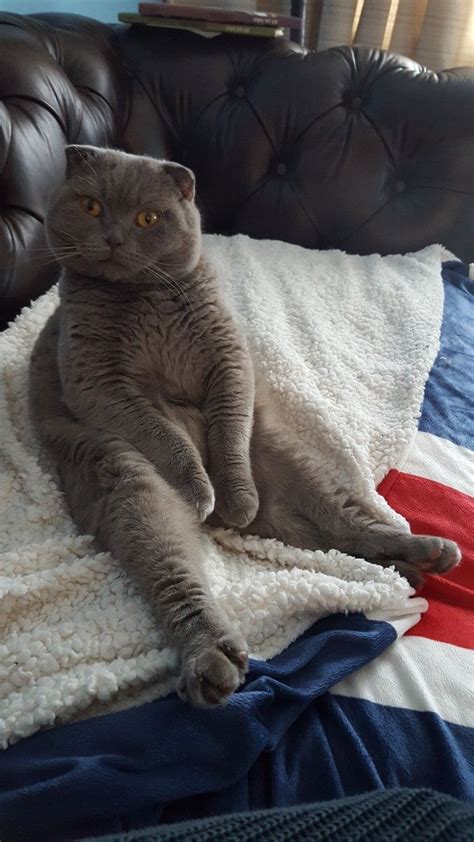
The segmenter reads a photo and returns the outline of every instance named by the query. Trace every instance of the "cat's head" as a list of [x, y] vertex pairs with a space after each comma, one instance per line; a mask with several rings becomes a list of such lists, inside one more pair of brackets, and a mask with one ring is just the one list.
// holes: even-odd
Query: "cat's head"
[[75, 145], [66, 147], [67, 164], [65, 181], [51, 199], [46, 218], [46, 232], [49, 246], [60, 263], [75, 272], [111, 281], [158, 280], [168, 275], [181, 276], [192, 270], [198, 262], [201, 249], [200, 215], [194, 203], [195, 183], [192, 172], [179, 164], [109, 149]]

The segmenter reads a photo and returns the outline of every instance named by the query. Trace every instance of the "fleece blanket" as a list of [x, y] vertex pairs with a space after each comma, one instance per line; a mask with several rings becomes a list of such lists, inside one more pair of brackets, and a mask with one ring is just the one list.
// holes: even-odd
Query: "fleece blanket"
[[[402, 464], [416, 430], [425, 382], [437, 350], [443, 302], [439, 263], [446, 253], [436, 245], [410, 256], [352, 256], [339, 252], [316, 252], [280, 243], [237, 238], [205, 237], [205, 251], [218, 268], [227, 298], [245, 331], [258, 376], [279, 400], [282, 419], [304, 448], [310, 447], [319, 455], [330, 493], [335, 477], [366, 507], [388, 522], [406, 523], [376, 491], [376, 485], [389, 470]], [[90, 536], [77, 535], [52, 470], [44, 461], [27, 415], [27, 372], [29, 355], [38, 332], [58, 302], [54, 288], [23, 313], [0, 339], [0, 633], [0, 742], [3, 747], [45, 726], [162, 695], [175, 688], [176, 654], [165, 648], [151, 615], [112, 557], [95, 551]], [[266, 659], [282, 651], [318, 618], [337, 612], [364, 612], [366, 616], [398, 618], [402, 632], [417, 622], [426, 605], [395, 572], [333, 551], [326, 554], [295, 550], [274, 542], [218, 530], [208, 535], [208, 569], [212, 590], [225, 609], [239, 624], [254, 657]]]

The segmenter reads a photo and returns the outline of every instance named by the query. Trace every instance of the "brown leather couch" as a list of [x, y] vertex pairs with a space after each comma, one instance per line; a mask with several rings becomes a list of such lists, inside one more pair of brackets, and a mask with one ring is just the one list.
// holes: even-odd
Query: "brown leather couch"
[[118, 146], [128, 151], [172, 158], [195, 170], [206, 231], [229, 234], [241, 232], [260, 238], [277, 238], [315, 248], [341, 248], [356, 253], [409, 251], [440, 241], [465, 261], [474, 261], [474, 69], [465, 68], [436, 74], [407, 59], [375, 50], [343, 48], [305, 55], [294, 43], [222, 36], [209, 41], [191, 33], [109, 26], [79, 16], [46, 14], [32, 17], [0, 14], [0, 321], [2, 326], [57, 279], [57, 267], [35, 257], [33, 249], [44, 246], [43, 219], [49, 193], [64, 173], [63, 146], [71, 142]]

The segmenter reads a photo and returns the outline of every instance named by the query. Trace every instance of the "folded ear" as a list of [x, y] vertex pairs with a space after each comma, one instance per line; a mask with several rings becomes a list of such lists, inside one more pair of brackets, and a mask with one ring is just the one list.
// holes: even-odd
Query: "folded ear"
[[164, 170], [172, 177], [183, 199], [189, 201], [193, 201], [195, 196], [195, 176], [191, 170], [179, 164], [173, 163], [166, 163], [164, 166]]
[[85, 168], [89, 170], [94, 169], [94, 165], [102, 151], [96, 147], [85, 145], [69, 145], [65, 147], [66, 163], [66, 178], [68, 178]]

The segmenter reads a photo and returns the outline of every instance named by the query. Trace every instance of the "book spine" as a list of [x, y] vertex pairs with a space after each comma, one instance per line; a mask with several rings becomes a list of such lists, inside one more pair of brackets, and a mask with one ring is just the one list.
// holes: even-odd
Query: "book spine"
[[208, 21], [200, 21], [192, 19], [178, 19], [164, 18], [157, 16], [147, 16], [134, 13], [119, 13], [118, 18], [121, 22], [135, 24], [142, 24], [152, 26], [157, 28], [182, 29], [192, 29], [210, 32], [272, 38], [284, 35], [284, 30], [280, 28], [255, 26], [251, 26], [239, 24], [227, 24]]
[[203, 28], [210, 31], [216, 31], [229, 34], [234, 34], [251, 35], [267, 37], [273, 37], [278, 33], [283, 34], [283, 30], [278, 29], [274, 27], [224, 23], [217, 23], [196, 21], [195, 24], [196, 28]]
[[[277, 15], [270, 13], [262, 13], [254, 14], [250, 11], [246, 12], [219, 10], [212, 10], [215, 15], [215, 18], [205, 7], [201, 10], [195, 7], [191, 10], [186, 7], [167, 5], [165, 14], [161, 3], [158, 7], [155, 3], [142, 2], [138, 4], [138, 10], [140, 14], [145, 15], [156, 16], [165, 19], [169, 17], [172, 18], [202, 21], [233, 25], [244, 25], [274, 27], [288, 26]], [[298, 19], [294, 18], [294, 22], [298, 23]], [[285, 18], [286, 21], [292, 18]], [[180, 11], [177, 15], [175, 11]]]

